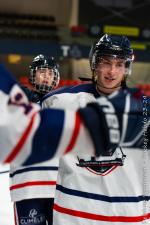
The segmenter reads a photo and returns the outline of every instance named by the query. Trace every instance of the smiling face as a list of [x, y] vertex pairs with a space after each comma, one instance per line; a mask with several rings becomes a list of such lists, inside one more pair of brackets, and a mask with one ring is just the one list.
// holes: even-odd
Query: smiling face
[[99, 61], [96, 66], [95, 71], [96, 85], [98, 90], [103, 93], [110, 94], [115, 91], [119, 89], [120, 89], [122, 81], [124, 80], [125, 76], [125, 63], [126, 63], [125, 59], [111, 57], [107, 56], [103, 56]]

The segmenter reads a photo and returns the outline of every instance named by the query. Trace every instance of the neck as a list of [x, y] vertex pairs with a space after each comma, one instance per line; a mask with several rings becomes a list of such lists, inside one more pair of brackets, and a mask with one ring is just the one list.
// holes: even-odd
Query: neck
[[120, 89], [121, 87], [122, 86], [111, 88], [107, 88], [100, 86], [99, 87], [96, 83], [96, 89], [99, 94], [105, 96], [107, 96]]

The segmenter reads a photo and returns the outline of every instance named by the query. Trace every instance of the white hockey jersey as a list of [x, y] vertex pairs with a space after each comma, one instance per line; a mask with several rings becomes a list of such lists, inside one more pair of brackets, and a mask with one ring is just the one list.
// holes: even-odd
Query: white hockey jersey
[[[54, 225], [59, 225], [63, 224], [68, 225], [106, 225], [115, 224], [119, 225], [128, 224], [150, 224], [150, 150], [148, 146], [144, 150], [143, 146], [145, 142], [140, 140], [144, 134], [142, 128], [142, 120], [144, 120], [144, 111], [140, 121], [133, 121], [133, 117], [126, 114], [132, 108], [138, 110], [132, 102], [132, 98], [128, 96], [125, 101], [124, 114], [125, 112], [122, 122], [122, 127], [124, 127], [121, 138], [122, 144], [114, 151], [113, 155], [107, 156], [101, 156], [97, 158], [92, 154], [85, 156], [78, 146], [73, 146], [76, 154], [63, 156], [60, 160], [54, 208]], [[73, 109], [83, 106], [90, 100], [94, 100], [97, 96], [93, 84], [83, 84], [75, 87], [63, 89], [55, 93], [52, 97], [45, 99], [44, 104], [49, 104], [53, 106], [58, 107]], [[134, 123], [140, 123], [141, 128], [140, 131], [132, 136], [135, 127]], [[87, 146], [86, 151], [88, 152], [92, 146]], [[149, 109], [150, 103], [148, 99], [147, 110]], [[117, 104], [123, 104], [118, 98]], [[137, 101], [144, 102], [144, 98]], [[126, 133], [128, 128], [131, 132]], [[149, 119], [147, 119], [147, 124], [149, 124]], [[79, 139], [84, 145], [84, 141]]]
[[55, 193], [57, 176], [58, 166], [57, 159], [53, 158], [55, 159], [47, 160], [44, 162], [37, 164], [35, 164], [31, 166], [19, 167], [11, 165], [10, 169], [10, 191], [11, 201], [15, 202], [27, 199], [42, 198], [54, 198]]

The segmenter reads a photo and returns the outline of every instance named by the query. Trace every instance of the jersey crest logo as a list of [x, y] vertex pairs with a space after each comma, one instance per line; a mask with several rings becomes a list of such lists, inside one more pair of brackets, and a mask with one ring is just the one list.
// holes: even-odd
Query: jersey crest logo
[[100, 156], [98, 160], [94, 157], [92, 156], [90, 160], [88, 160], [80, 159], [78, 156], [78, 163], [75, 164], [80, 167], [85, 168], [92, 173], [99, 175], [104, 176], [108, 174], [118, 167], [118, 166], [122, 166], [124, 165], [124, 161], [126, 157], [126, 156], [123, 152], [121, 148], [122, 147], [118, 147], [114, 152], [112, 156]]

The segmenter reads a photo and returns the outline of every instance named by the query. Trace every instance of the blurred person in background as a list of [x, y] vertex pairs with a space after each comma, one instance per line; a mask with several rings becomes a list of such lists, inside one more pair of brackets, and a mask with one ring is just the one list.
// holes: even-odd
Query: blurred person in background
[[[137, 203], [138, 196], [143, 196], [143, 189], [142, 185], [138, 189], [133, 187], [139, 187], [142, 175], [138, 179], [134, 179], [139, 173], [139, 164], [135, 161], [135, 170], [131, 171], [132, 165], [128, 162], [129, 158], [134, 159], [136, 154], [140, 157], [141, 151], [137, 151], [136, 147], [141, 147], [137, 135], [133, 138], [135, 142], [130, 143], [130, 137], [122, 133], [121, 141], [125, 141], [125, 146], [128, 146], [129, 150], [121, 147], [114, 149], [113, 152], [102, 153], [100, 158], [96, 158], [92, 155], [88, 157], [83, 156], [81, 151], [76, 156], [72, 157], [68, 155], [64, 156], [60, 159], [58, 176], [55, 199], [54, 210], [54, 225], [61, 225], [62, 223], [66, 225], [75, 225], [79, 224], [86, 225], [112, 224], [115, 220], [119, 225], [123, 222], [132, 223], [138, 219], [144, 221], [143, 206]], [[76, 110], [80, 107], [84, 107], [87, 103], [96, 102], [97, 97], [104, 96], [111, 99], [118, 91], [128, 93], [125, 103], [118, 99], [118, 104], [123, 107], [124, 113], [129, 111], [132, 107], [136, 109], [136, 105], [131, 105], [130, 93], [134, 99], [138, 98], [141, 102], [141, 93], [137, 90], [129, 89], [126, 84], [127, 77], [131, 75], [131, 70], [133, 59], [133, 50], [127, 37], [123, 36], [104, 34], [97, 43], [92, 46], [89, 56], [92, 75], [92, 82], [57, 90], [49, 94], [45, 95], [43, 100], [42, 105], [46, 107], [57, 107], [65, 109]], [[122, 126], [130, 127], [130, 129], [134, 129], [125, 115]], [[114, 112], [109, 104], [105, 103], [106, 110]], [[114, 120], [110, 118], [110, 124], [117, 126]], [[96, 137], [96, 131], [93, 131]], [[89, 118], [93, 115], [89, 114]], [[133, 149], [129, 149], [131, 145]], [[144, 199], [140, 201], [144, 203]], [[114, 138], [117, 136], [114, 133]], [[133, 157], [133, 150], [135, 155]], [[128, 155], [127, 159], [124, 158]]]
[[[32, 166], [19, 167], [13, 166], [10, 167], [10, 189], [11, 199], [14, 203], [14, 207], [15, 219], [18, 225], [26, 224], [27, 225], [31, 225], [31, 218], [33, 219], [32, 224], [47, 225], [52, 225], [52, 213], [54, 198], [54, 194], [56, 185], [56, 181], [58, 166], [55, 159]], [[27, 96], [29, 100], [36, 103], [40, 103], [44, 95], [50, 92], [55, 89], [58, 85], [60, 80], [59, 67], [54, 57], [48, 57], [42, 54], [35, 57], [32, 62], [30, 66], [29, 81], [33, 88], [22, 87]]]

